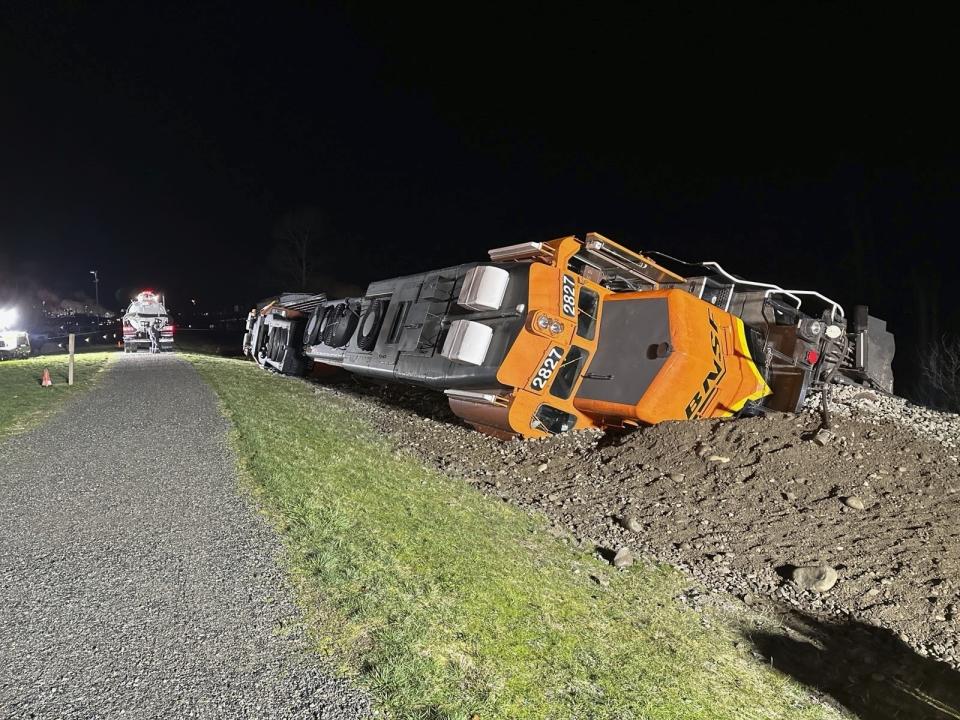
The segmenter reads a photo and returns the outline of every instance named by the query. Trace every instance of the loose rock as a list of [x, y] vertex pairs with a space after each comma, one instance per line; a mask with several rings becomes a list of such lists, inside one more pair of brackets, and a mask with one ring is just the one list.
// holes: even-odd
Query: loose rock
[[822, 447], [830, 443], [834, 438], [833, 433], [825, 429], [819, 429], [816, 433], [813, 438], [814, 443]]
[[848, 507], [855, 510], [865, 510], [865, 505], [863, 501], [860, 497], [854, 495], [844, 498], [843, 503]]
[[829, 591], [838, 581], [838, 572], [833, 568], [826, 565], [818, 566], [804, 566], [794, 568], [791, 574], [791, 579], [802, 589], [821, 593]]
[[630, 567], [634, 562], [634, 558], [631, 551], [628, 547], [621, 547], [614, 556], [613, 565], [618, 568]]

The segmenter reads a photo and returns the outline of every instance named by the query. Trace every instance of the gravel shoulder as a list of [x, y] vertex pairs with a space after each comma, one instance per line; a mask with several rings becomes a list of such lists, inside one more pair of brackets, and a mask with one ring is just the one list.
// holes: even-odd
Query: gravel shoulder
[[215, 396], [188, 363], [174, 356], [130, 355], [111, 364], [96, 388], [39, 428], [0, 444], [0, 619], [0, 718], [185, 717], [356, 718], [369, 716], [369, 699], [342, 679], [336, 679], [311, 650], [280, 565], [283, 550], [274, 532], [239, 492], [234, 459], [227, 442], [228, 425], [219, 412]]

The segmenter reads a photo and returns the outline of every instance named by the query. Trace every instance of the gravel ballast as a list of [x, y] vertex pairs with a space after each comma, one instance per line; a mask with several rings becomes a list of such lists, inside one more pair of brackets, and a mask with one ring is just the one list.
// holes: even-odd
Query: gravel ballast
[[220, 415], [215, 397], [187, 362], [174, 356], [124, 355], [110, 366], [98, 386], [40, 428], [0, 445], [0, 718], [151, 718], [166, 717], [367, 718], [370, 703], [364, 694], [333, 674], [310, 649], [301, 618], [279, 565], [282, 549], [278, 537], [239, 491], [234, 457], [227, 443], [227, 421]]

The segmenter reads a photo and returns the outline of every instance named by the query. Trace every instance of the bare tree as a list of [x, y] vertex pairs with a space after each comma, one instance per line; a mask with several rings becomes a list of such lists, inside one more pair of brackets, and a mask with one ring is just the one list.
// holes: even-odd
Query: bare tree
[[960, 336], [944, 336], [928, 345], [920, 360], [921, 368], [923, 399], [930, 405], [960, 413]]
[[276, 271], [282, 281], [297, 284], [296, 290], [307, 290], [309, 281], [315, 270], [315, 257], [319, 248], [321, 235], [325, 224], [322, 213], [314, 207], [305, 207], [285, 213], [275, 227], [273, 236], [276, 243], [273, 260]]

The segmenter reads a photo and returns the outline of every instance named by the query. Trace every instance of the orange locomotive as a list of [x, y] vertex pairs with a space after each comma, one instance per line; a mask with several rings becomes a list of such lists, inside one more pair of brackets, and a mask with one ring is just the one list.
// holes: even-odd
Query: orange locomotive
[[[312, 362], [335, 366], [363, 376], [444, 390], [455, 413], [477, 429], [502, 438], [541, 437], [573, 429], [650, 424], [662, 421], [726, 416], [769, 409], [796, 411], [811, 388], [828, 381], [865, 383], [891, 392], [893, 340], [883, 323], [859, 308], [850, 329], [842, 307], [814, 291], [794, 291], [735, 278], [715, 263], [699, 264], [700, 275], [685, 277], [598, 234], [590, 232], [583, 242], [571, 236], [544, 243], [528, 243], [491, 250], [489, 263], [474, 263], [370, 284], [364, 297], [330, 300], [323, 295], [284, 295], [250, 314], [244, 351], [267, 369], [290, 374], [304, 373]], [[825, 307], [817, 318], [799, 309], [810, 296]]]

